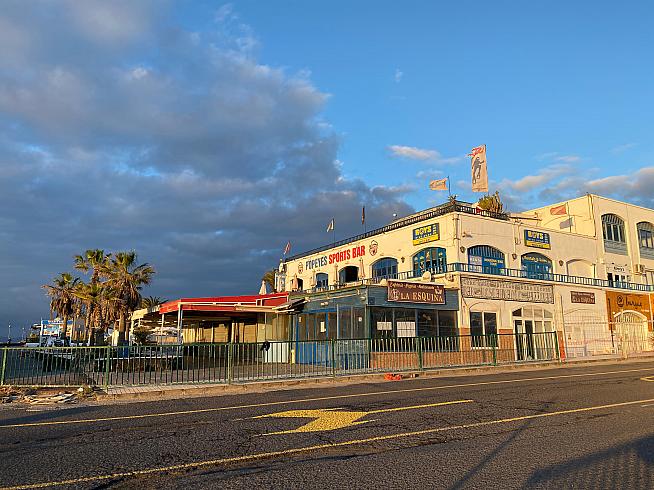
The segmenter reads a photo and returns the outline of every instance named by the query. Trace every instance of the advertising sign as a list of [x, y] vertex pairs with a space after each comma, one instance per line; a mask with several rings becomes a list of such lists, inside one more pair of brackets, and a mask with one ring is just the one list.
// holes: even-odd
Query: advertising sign
[[526, 302], [554, 304], [553, 286], [502, 280], [483, 279], [466, 277], [461, 277], [461, 293], [463, 297], [471, 298]]
[[524, 242], [525, 246], [543, 249], [551, 249], [550, 238], [549, 233], [542, 232], [530, 230], [524, 230]]
[[417, 245], [429, 242], [436, 241], [440, 239], [439, 228], [438, 222], [433, 224], [425, 225], [418, 228], [413, 229], [413, 245]]
[[488, 257], [480, 256], [469, 256], [469, 265], [474, 266], [488, 268], [505, 268], [505, 261], [501, 258]]
[[591, 292], [570, 291], [571, 297], [571, 303], [590, 304], [595, 304], [595, 293]]
[[388, 281], [387, 287], [388, 297], [388, 301], [433, 304], [445, 304], [445, 293], [444, 286], [435, 284], [427, 283]]
[[650, 303], [648, 295], [642, 294], [606, 291], [607, 308], [610, 320], [618, 314], [624, 311], [632, 311], [637, 312], [645, 316], [647, 320], [651, 320], [651, 316]]

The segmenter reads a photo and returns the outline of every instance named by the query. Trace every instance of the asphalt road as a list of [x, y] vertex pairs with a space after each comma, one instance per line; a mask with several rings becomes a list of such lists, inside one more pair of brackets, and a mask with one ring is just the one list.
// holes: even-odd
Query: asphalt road
[[40, 488], [42, 484], [76, 488], [334, 488], [654, 488], [654, 380], [654, 362], [630, 362], [484, 375], [445, 377], [200, 398], [115, 405], [82, 405], [61, 409], [2, 408], [0, 412], [0, 487]]

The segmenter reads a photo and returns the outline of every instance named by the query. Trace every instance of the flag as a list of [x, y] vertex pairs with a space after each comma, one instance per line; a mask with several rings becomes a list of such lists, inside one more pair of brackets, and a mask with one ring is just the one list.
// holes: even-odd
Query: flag
[[362, 207], [362, 211], [361, 220], [363, 226], [365, 223], [365, 206]]
[[486, 148], [485, 144], [472, 149], [471, 153], [467, 156], [471, 156], [472, 187], [472, 192], [488, 192], [488, 175], [487, 171]]
[[288, 241], [284, 249], [284, 250], [283, 254], [286, 255], [290, 252], [291, 248], [291, 243], [292, 242]]
[[334, 229], [335, 222], [333, 218], [328, 225], [327, 228], [326, 232], [333, 231]]
[[447, 178], [443, 178], [443, 179], [434, 180], [430, 181], [429, 186], [430, 190], [447, 190]]
[[566, 215], [568, 214], [567, 207], [567, 203], [564, 203], [564, 204], [550, 208], [550, 214], [553, 215]]

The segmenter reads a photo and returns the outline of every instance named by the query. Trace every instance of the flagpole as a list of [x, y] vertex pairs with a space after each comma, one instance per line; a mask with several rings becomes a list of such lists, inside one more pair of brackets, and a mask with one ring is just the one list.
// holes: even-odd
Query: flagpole
[[451, 191], [451, 181], [449, 175], [447, 176], [448, 188], [448, 194], [450, 198], [452, 196]]

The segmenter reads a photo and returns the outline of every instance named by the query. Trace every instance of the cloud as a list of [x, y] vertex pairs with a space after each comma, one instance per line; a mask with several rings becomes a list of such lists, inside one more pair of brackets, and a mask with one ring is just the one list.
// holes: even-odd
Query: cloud
[[330, 96], [316, 88], [306, 73], [294, 74], [260, 62], [243, 36], [254, 34], [231, 10], [216, 15], [217, 24], [196, 33], [179, 26], [164, 2], [113, 3], [100, 15], [136, 18], [126, 20], [131, 26], [111, 26], [95, 37], [81, 19], [96, 23], [80, 2], [39, 4], [43, 9], [25, 9], [22, 2], [11, 2], [0, 14], [0, 25], [12, 25], [11, 33], [0, 31], [0, 40], [10, 37], [20, 55], [0, 56], [0, 210], [0, 269], [0, 325], [26, 325], [49, 313], [41, 287], [59, 272], [70, 270], [73, 255], [94, 246], [109, 250], [137, 249], [141, 260], [154, 264], [159, 273], [146, 293], [167, 297], [257, 292], [262, 272], [275, 266], [288, 239], [298, 252], [325, 243], [324, 222], [335, 216], [340, 239], [360, 232], [360, 208], [365, 203], [367, 220], [371, 226], [386, 224], [395, 212], [402, 216], [413, 211], [403, 199], [411, 187], [373, 187], [360, 180], [345, 178], [338, 159], [340, 139], [321, 114]]
[[404, 73], [398, 68], [396, 68], [394, 75], [394, 80], [396, 83], [400, 83], [403, 77]]
[[558, 152], [549, 152], [541, 154], [535, 156], [535, 159], [539, 161], [549, 161], [557, 163], [576, 163], [581, 161], [582, 157], [575, 155], [562, 155]]
[[628, 143], [620, 145], [614, 147], [609, 151], [614, 154], [620, 154], [637, 146], [637, 143]]
[[543, 186], [562, 176], [568, 175], [575, 172], [574, 166], [566, 165], [556, 164], [545, 167], [537, 173], [532, 175], [528, 175], [514, 181], [509, 179], [504, 179], [501, 183], [502, 186], [518, 192], [528, 192]]
[[424, 149], [416, 147], [397, 145], [392, 145], [387, 147], [392, 157], [429, 162], [440, 164], [447, 164], [456, 163], [462, 160], [464, 157], [443, 157], [438, 151], [434, 150]]

